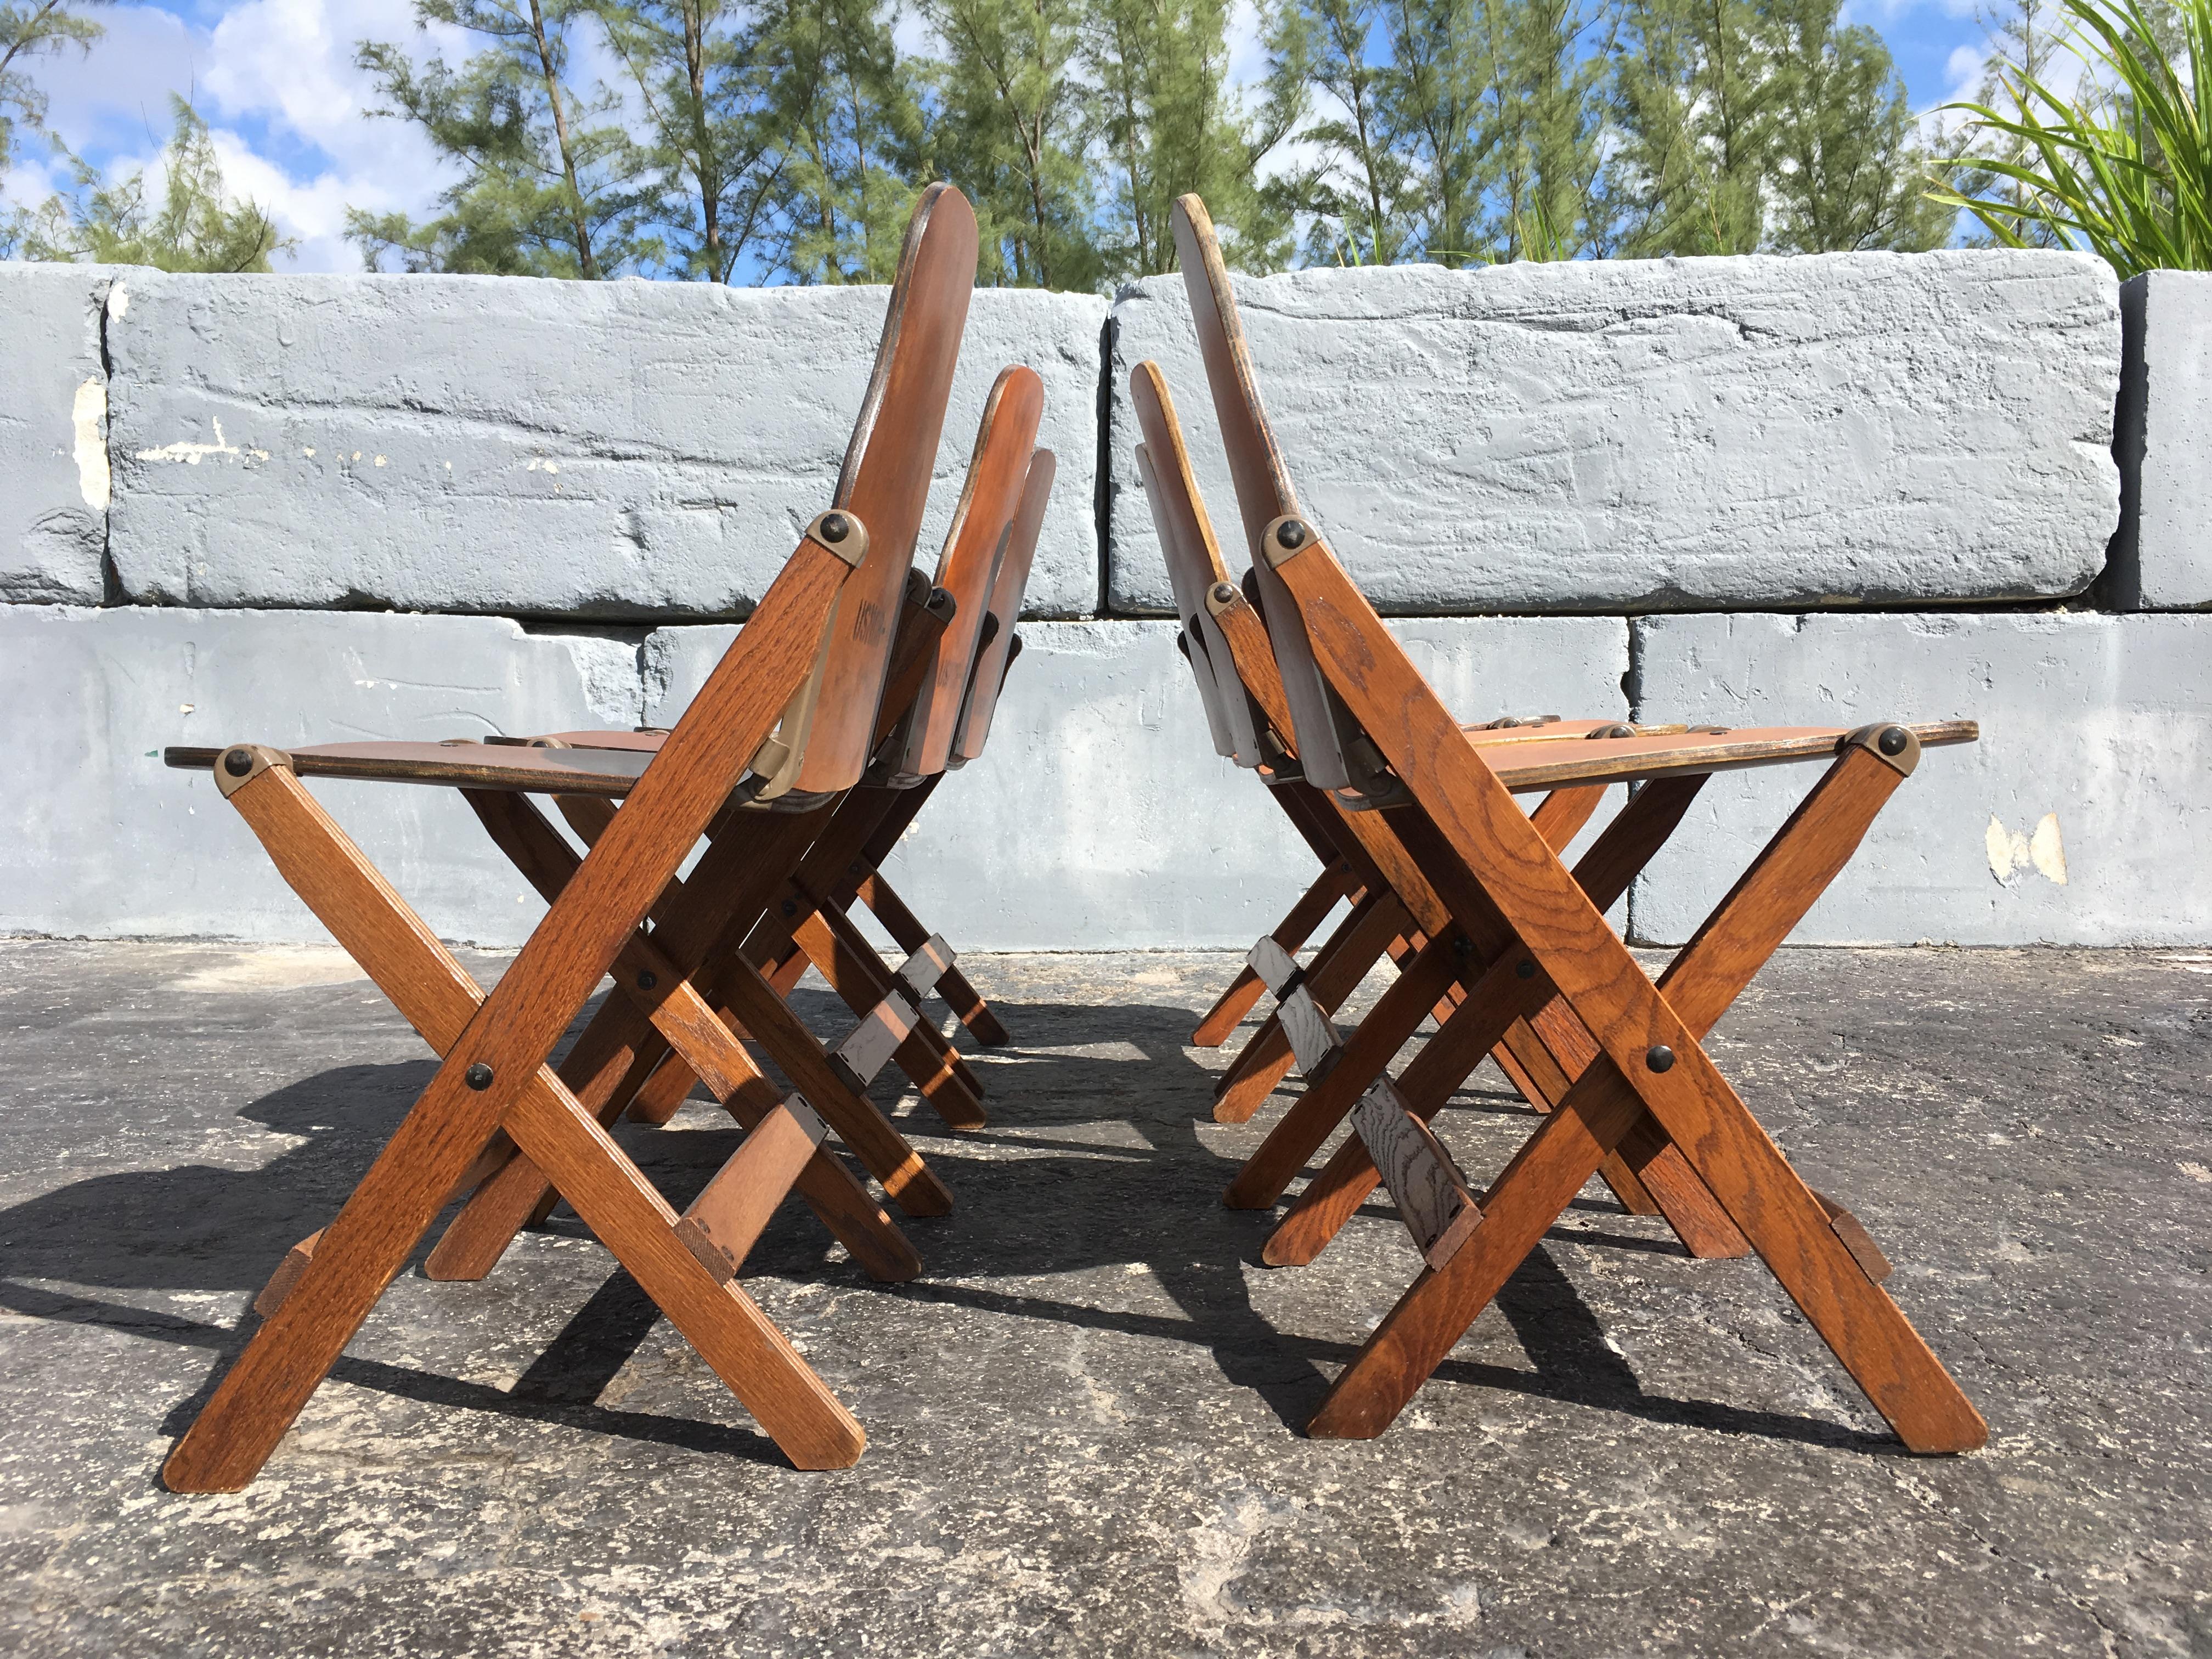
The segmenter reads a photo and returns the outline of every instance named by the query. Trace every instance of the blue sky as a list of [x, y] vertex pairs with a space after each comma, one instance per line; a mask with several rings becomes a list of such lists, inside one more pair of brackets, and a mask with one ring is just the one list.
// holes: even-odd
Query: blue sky
[[[344, 208], [425, 210], [444, 179], [425, 143], [399, 123], [364, 118], [373, 91], [352, 62], [356, 42], [365, 38], [410, 42], [424, 52], [441, 46], [457, 58], [466, 46], [417, 32], [410, 0], [180, 0], [170, 5], [120, 5], [98, 12], [108, 33], [87, 58], [43, 58], [34, 70], [52, 98], [51, 123], [72, 148], [112, 173], [143, 164], [158, 153], [169, 129], [168, 94], [188, 94], [210, 123], [231, 185], [268, 205], [300, 246], [283, 263], [301, 270], [356, 270], [360, 260], [342, 238]], [[1875, 25], [1890, 43], [1915, 108], [1925, 110], [1974, 86], [1984, 36], [1971, 0], [1849, 0], [1849, 16]], [[15, 202], [37, 201], [60, 179], [33, 152], [0, 187]], [[1239, 71], [1257, 68], [1248, 11]]]

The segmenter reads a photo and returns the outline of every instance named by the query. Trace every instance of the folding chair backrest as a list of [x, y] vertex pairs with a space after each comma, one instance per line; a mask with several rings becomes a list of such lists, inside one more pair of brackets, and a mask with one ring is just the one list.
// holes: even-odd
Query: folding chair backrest
[[1132, 370], [1132, 394], [1146, 441], [1139, 449], [1139, 465], [1165, 558], [1189, 664], [1198, 684], [1217, 752], [1243, 767], [1257, 769], [1264, 760], [1251, 705], [1206, 597], [1214, 586], [1231, 580], [1195, 483], [1170, 394], [1157, 365], [1146, 361]]
[[873, 369], [839, 477], [832, 506], [859, 517], [869, 537], [866, 560], [844, 589], [810, 680], [787, 710], [776, 738], [787, 749], [762, 797], [793, 791], [816, 796], [851, 787], [866, 766], [904, 583], [926, 502], [975, 276], [978, 238], [973, 211], [957, 190], [939, 182], [925, 190], [910, 220]]
[[988, 615], [994, 625], [976, 656], [949, 764], [957, 767], [981, 756], [1016, 642], [1015, 635], [1044, 514], [1057, 471], [1054, 453], [1037, 448], [1030, 458], [1019, 505], [1003, 539], [994, 579]]
[[1026, 367], [1011, 367], [1001, 372], [988, 398], [963, 485], [942, 550], [935, 585], [951, 594], [957, 608], [937, 642], [929, 678], [908, 724], [905, 744], [896, 769], [902, 777], [928, 777], [945, 769], [990, 608], [996, 570], [1009, 528], [1019, 507], [1043, 404], [1040, 377]]
[[1180, 264], [1264, 610], [1273, 637], [1301, 763], [1309, 781], [1320, 788], [1362, 790], [1376, 785], [1377, 763], [1346, 748], [1357, 739], [1356, 728], [1324, 679], [1295, 617], [1289, 593], [1262, 554], [1261, 541], [1280, 518], [1304, 518], [1284, 461], [1267, 423], [1229, 279], [1207, 211], [1198, 196], [1186, 195], [1177, 199], [1171, 217]]

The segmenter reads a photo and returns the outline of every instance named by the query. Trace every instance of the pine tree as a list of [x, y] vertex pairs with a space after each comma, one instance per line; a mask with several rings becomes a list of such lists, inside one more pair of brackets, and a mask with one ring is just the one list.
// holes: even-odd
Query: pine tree
[[1614, 64], [1615, 118], [1621, 141], [1613, 159], [1617, 250], [1631, 255], [1747, 253], [1761, 246], [1765, 225], [1763, 187], [1772, 162], [1779, 87], [1772, 75], [1756, 0], [1629, 0], [1626, 46]]
[[71, 156], [77, 189], [70, 195], [56, 195], [15, 224], [16, 252], [24, 259], [146, 265], [165, 270], [226, 274], [269, 271], [271, 256], [296, 244], [279, 235], [271, 216], [254, 201], [230, 198], [208, 125], [188, 102], [172, 95], [174, 130], [158, 164], [163, 179], [158, 204], [149, 204], [149, 175], [143, 170], [112, 185], [103, 184], [96, 169]]
[[1602, 18], [1575, 0], [1486, 0], [1492, 81], [1488, 103], [1496, 138], [1496, 204], [1485, 241], [1492, 257], [1504, 260], [1571, 258], [1592, 236], [1593, 199], [1598, 194], [1604, 117], [1602, 83], [1608, 53], [1604, 42], [1590, 40]]
[[417, 25], [443, 24], [489, 43], [455, 71], [436, 57], [419, 70], [395, 45], [363, 41], [356, 55], [392, 105], [368, 113], [409, 119], [421, 126], [440, 155], [464, 167], [464, 179], [440, 196], [444, 214], [419, 225], [403, 214], [348, 213], [348, 233], [373, 269], [392, 256], [405, 269], [606, 278], [655, 258], [660, 250], [638, 234], [646, 211], [647, 159], [616, 120], [619, 101], [605, 87], [581, 94], [568, 79], [575, 37], [595, 16], [587, 0], [416, 0]]
[[75, 0], [74, 5], [61, 0], [0, 0], [0, 177], [7, 174], [24, 132], [42, 133], [48, 105], [44, 94], [29, 76], [30, 64], [39, 56], [54, 54], [72, 45], [86, 53], [105, 31], [100, 23], [82, 15], [82, 8], [112, 3], [112, 0]]
[[1083, 101], [1070, 95], [1069, 72], [1081, 48], [1079, 0], [925, 0], [921, 9], [944, 44], [945, 55], [932, 73], [937, 113], [927, 145], [933, 172], [957, 182], [976, 210], [981, 240], [979, 281], [985, 283], [1089, 290], [1103, 279], [1103, 261], [1091, 232], [1093, 202], [1086, 161]]
[[1382, 0], [1303, 0], [1284, 9], [1273, 44], [1274, 75], [1303, 92], [1310, 87], [1339, 111], [1300, 130], [1297, 139], [1319, 151], [1317, 162], [1291, 181], [1290, 191], [1300, 210], [1312, 217], [1307, 243], [1308, 257], [1322, 263], [1388, 264], [1396, 260], [1412, 236], [1414, 179], [1388, 116], [1394, 69], [1372, 61], [1375, 40], [1382, 26]]
[[788, 0], [775, 27], [780, 43], [769, 116], [780, 134], [784, 156], [777, 192], [776, 264], [782, 271], [801, 283], [889, 283], [896, 274], [907, 218], [921, 186], [915, 161], [924, 137], [914, 76], [895, 50], [888, 0]]
[[645, 116], [642, 155], [653, 179], [653, 216], [667, 242], [668, 269], [674, 274], [726, 283], [769, 224], [783, 160], [778, 131], [770, 118], [778, 52], [774, 15], [744, 10], [728, 0], [604, 0], [599, 10], [610, 45], [632, 76]]
[[1384, 107], [1395, 144], [1419, 185], [1414, 228], [1407, 246], [1425, 258], [1455, 264], [1484, 257], [1487, 198], [1496, 179], [1498, 133], [1488, 100], [1497, 67], [1484, 0], [1386, 0], [1389, 48], [1395, 68]]
[[1768, 0], [1772, 76], [1776, 86], [1771, 246], [1784, 252], [1820, 252], [1872, 249], [1923, 250], [1940, 246], [1948, 235], [1955, 211], [1929, 200], [1926, 193], [1934, 166], [1914, 141], [1914, 125], [1903, 85], [1886, 47], [1871, 27], [1839, 23], [1840, 0]]
[[1291, 218], [1283, 194], [1264, 190], [1256, 174], [1261, 160], [1296, 126], [1296, 104], [1268, 100], [1254, 117], [1233, 105], [1226, 93], [1228, 0], [1091, 0], [1084, 24], [1083, 64], [1094, 89], [1093, 134], [1109, 189], [1101, 217], [1101, 246], [1110, 277], [1154, 275], [1177, 268], [1169, 217], [1176, 197], [1194, 191], [1203, 197], [1223, 237], [1224, 258], [1243, 269], [1278, 269], [1289, 252]]

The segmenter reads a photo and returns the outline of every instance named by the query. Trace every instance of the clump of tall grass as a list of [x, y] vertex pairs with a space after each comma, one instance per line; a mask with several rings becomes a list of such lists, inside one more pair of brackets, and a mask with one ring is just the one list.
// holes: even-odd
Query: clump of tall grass
[[[2087, 69], [2077, 93], [2067, 98], [2030, 73], [2014, 70], [1998, 77], [2013, 106], [2009, 113], [1977, 103], [1953, 104], [1982, 130], [2014, 140], [2008, 159], [1961, 155], [1951, 165], [2013, 182], [2014, 193], [1969, 198], [1950, 188], [1930, 191], [1936, 198], [1972, 213], [2000, 245], [2030, 246], [2029, 226], [2040, 226], [2066, 246], [2089, 248], [2106, 259], [2123, 277], [2151, 269], [2212, 270], [2212, 0], [2175, 0], [2161, 19], [2171, 24], [2162, 32], [2137, 0], [2062, 0], [2072, 21], [2071, 44]], [[2160, 41], [2179, 30], [2172, 50]]]

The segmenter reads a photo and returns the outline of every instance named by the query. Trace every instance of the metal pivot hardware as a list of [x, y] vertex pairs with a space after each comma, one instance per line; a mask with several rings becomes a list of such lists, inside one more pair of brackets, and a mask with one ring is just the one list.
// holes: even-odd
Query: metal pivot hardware
[[1615, 723], [1591, 730], [1585, 735], [1591, 739], [1612, 739], [1630, 738], [1636, 735], [1634, 729], [1626, 724]]
[[1239, 589], [1231, 582], [1215, 583], [1208, 591], [1207, 602], [1210, 613], [1217, 618], [1241, 597]]
[[1261, 538], [1261, 549], [1271, 568], [1278, 568], [1314, 544], [1316, 538], [1310, 526], [1302, 519], [1293, 515], [1278, 518], [1266, 526]]
[[220, 794], [227, 799], [263, 772], [274, 767], [292, 768], [291, 756], [273, 747], [254, 744], [234, 744], [222, 751], [213, 769], [215, 781]]
[[1858, 727], [1846, 734], [1838, 744], [1838, 754], [1853, 746], [1863, 748], [1906, 778], [1911, 776], [1920, 759], [1921, 746], [1917, 736], [1906, 726], [1893, 722], [1879, 722]]
[[805, 538], [817, 543], [856, 568], [865, 561], [868, 545], [868, 532], [858, 516], [844, 509], [832, 509], [818, 515], [806, 526]]

